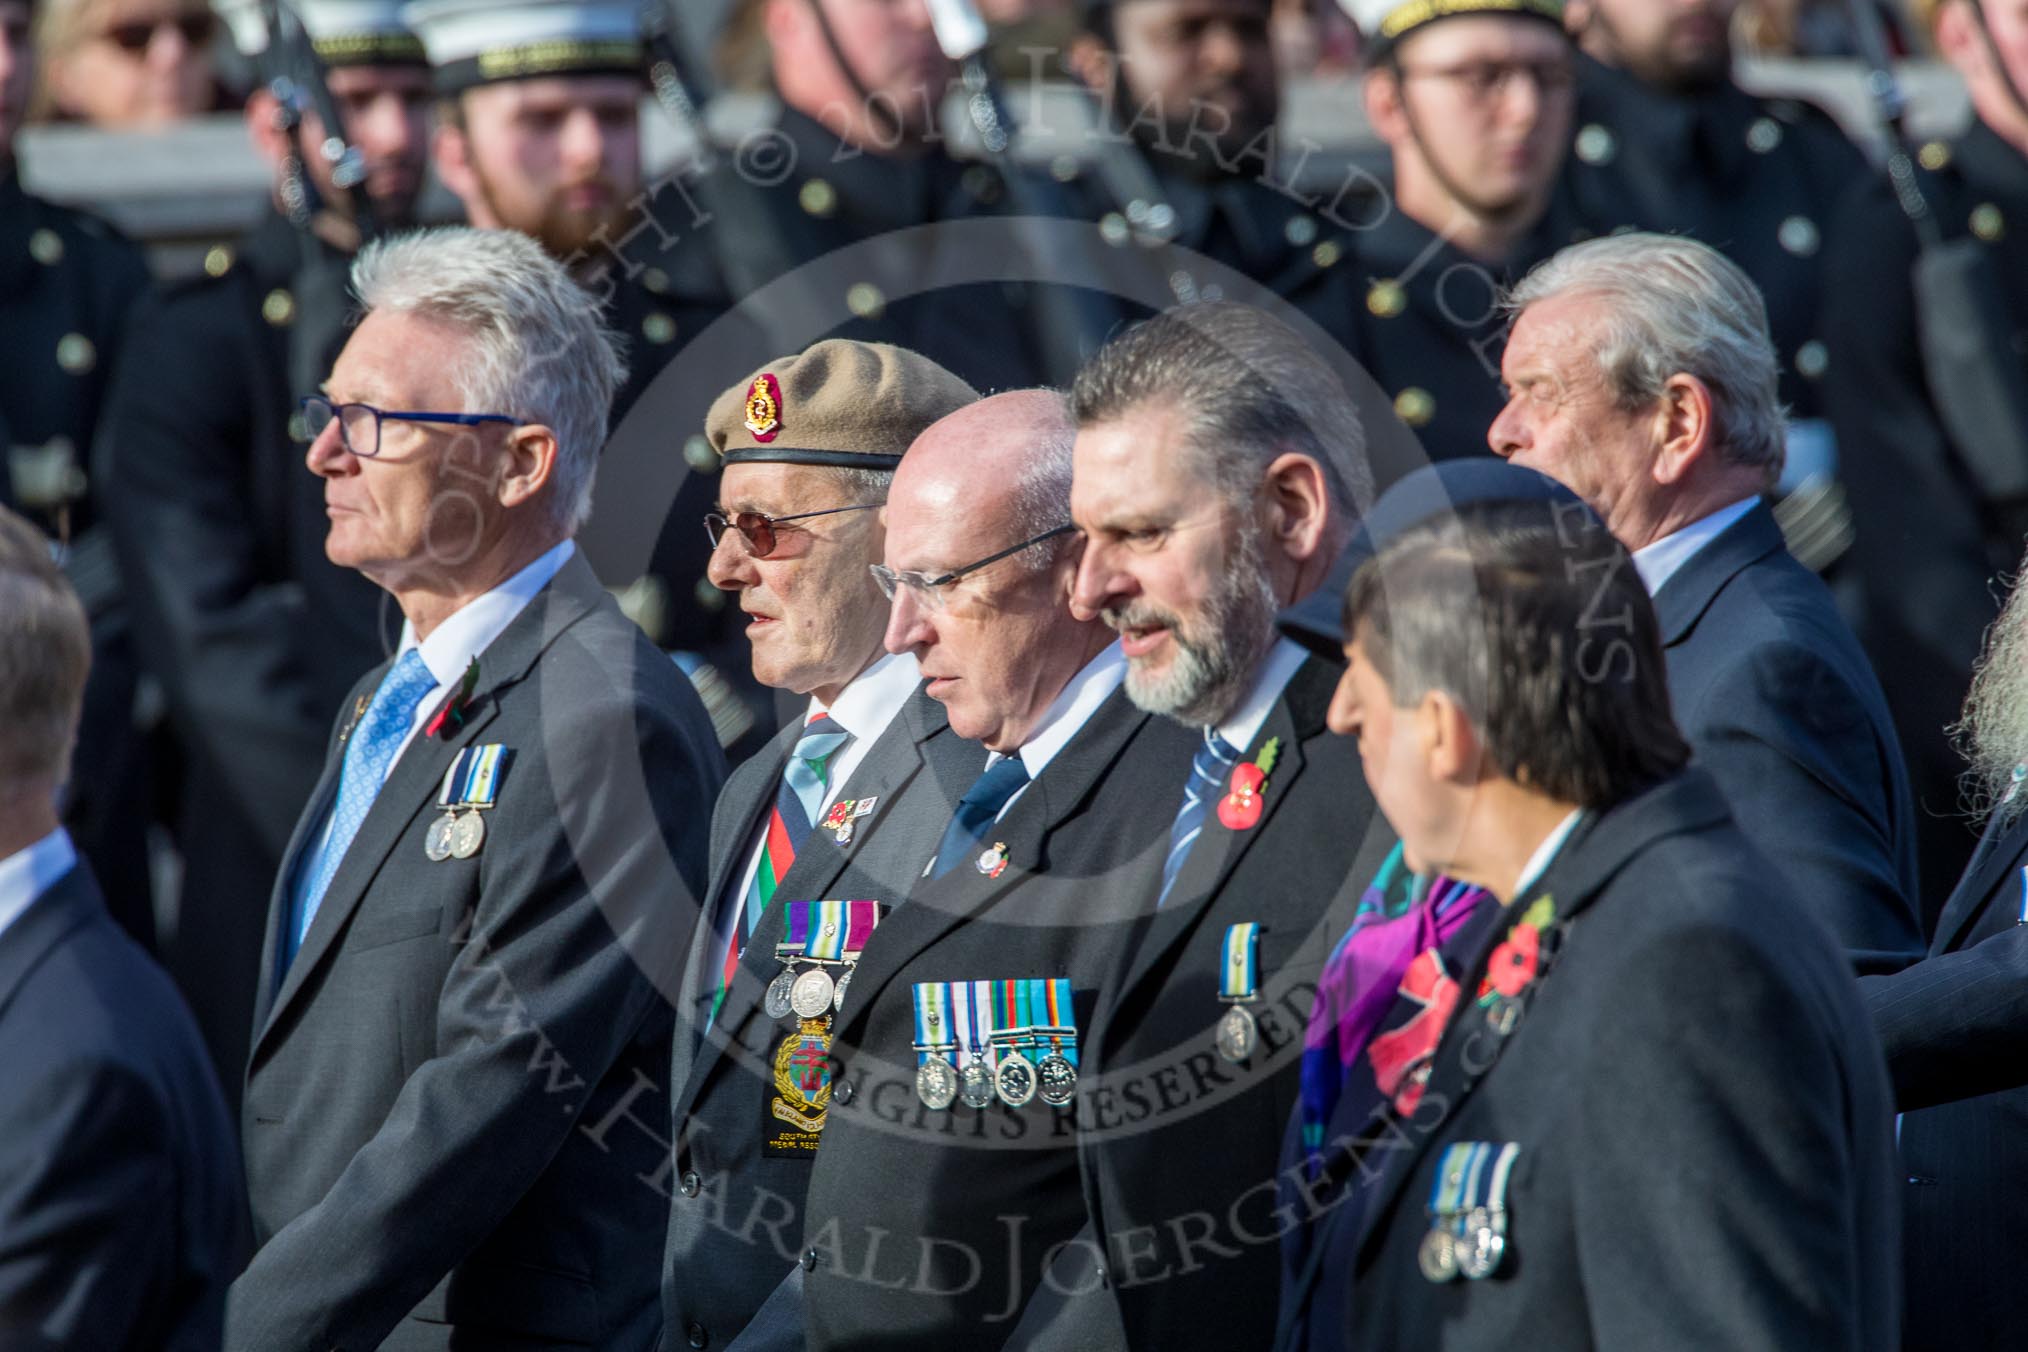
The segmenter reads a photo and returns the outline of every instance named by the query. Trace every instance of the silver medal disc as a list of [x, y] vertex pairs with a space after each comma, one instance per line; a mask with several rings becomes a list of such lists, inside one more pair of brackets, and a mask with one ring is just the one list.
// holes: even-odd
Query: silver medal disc
[[1459, 1274], [1469, 1280], [1482, 1280], [1492, 1275], [1498, 1268], [1504, 1255], [1505, 1238], [1489, 1224], [1468, 1231], [1467, 1236], [1456, 1243], [1454, 1247]]
[[1001, 1054], [995, 1078], [998, 1095], [1007, 1106], [1017, 1108], [1024, 1106], [1034, 1098], [1037, 1087], [1037, 1077], [1034, 1065], [1021, 1052], [1009, 1050]]
[[994, 1080], [991, 1070], [983, 1060], [972, 1060], [965, 1065], [960, 1073], [959, 1094], [966, 1106], [981, 1110], [991, 1104], [995, 1097]]
[[830, 1011], [834, 987], [833, 979], [819, 966], [806, 971], [795, 979], [790, 996], [791, 1009], [799, 1018], [816, 1019]]
[[1243, 1006], [1233, 1005], [1220, 1020], [1215, 1033], [1215, 1044], [1222, 1058], [1232, 1062], [1242, 1061], [1252, 1054], [1258, 1042], [1257, 1024], [1253, 1017]]
[[1048, 1105], [1059, 1107], [1069, 1104], [1075, 1095], [1078, 1074], [1071, 1062], [1059, 1052], [1053, 1051], [1041, 1058], [1036, 1067], [1037, 1094]]
[[792, 1011], [791, 995], [796, 979], [793, 969], [786, 968], [769, 983], [764, 998], [764, 1010], [770, 1019], [778, 1020], [788, 1017]]
[[832, 999], [834, 1008], [841, 1012], [847, 991], [853, 972], [853, 968], [848, 966], [840, 975], [836, 982]]
[[479, 852], [486, 834], [484, 820], [477, 810], [472, 810], [458, 819], [452, 833], [451, 852], [457, 859], [464, 860], [472, 858]]
[[919, 1098], [927, 1108], [939, 1111], [949, 1108], [956, 1099], [958, 1092], [958, 1074], [940, 1054], [919, 1066], [916, 1078], [916, 1086]]
[[1452, 1281], [1458, 1274], [1457, 1238], [1447, 1229], [1440, 1225], [1425, 1236], [1418, 1249], [1418, 1262], [1423, 1275], [1431, 1282], [1440, 1284]]
[[431, 824], [426, 836], [425, 849], [427, 858], [434, 862], [441, 862], [450, 858], [452, 851], [452, 839], [456, 824], [456, 816], [448, 813]]

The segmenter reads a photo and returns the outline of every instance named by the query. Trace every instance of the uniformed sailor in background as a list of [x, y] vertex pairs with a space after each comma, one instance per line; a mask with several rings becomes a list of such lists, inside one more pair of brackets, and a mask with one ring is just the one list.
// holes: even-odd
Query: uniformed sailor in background
[[[1225, 265], [1299, 306], [1340, 343], [1350, 342], [1350, 293], [1338, 278], [1350, 247], [1346, 230], [1285, 183], [1282, 171], [1298, 150], [1280, 145], [1281, 79], [1270, 35], [1271, 0], [1084, 0], [1082, 31], [1069, 46], [1068, 65], [1094, 96], [1096, 132], [1080, 148], [1091, 160], [1074, 182], [1072, 198], [1123, 256], [1116, 266], [1132, 266], [1134, 253], [1146, 254], [1176, 304], [1226, 295], [1216, 279], [1200, 276], [1193, 255]], [[1180, 258], [1156, 251], [1166, 244], [1184, 252]]]
[[1377, 379], [1433, 460], [1486, 454], [1486, 433], [1503, 402], [1498, 369], [1507, 321], [1499, 306], [1499, 291], [1571, 239], [1580, 225], [1554, 194], [1574, 108], [1572, 44], [1561, 30], [1562, 0], [1463, 0], [1437, 7], [1415, 0], [1360, 0], [1354, 7], [1366, 38], [1365, 106], [1370, 123], [1392, 152], [1391, 197], [1368, 202], [1353, 269], [1361, 293], [1352, 305], [1353, 353]]
[[96, 523], [105, 506], [105, 488], [85, 472], [89, 448], [127, 310], [148, 279], [140, 251], [95, 217], [33, 197], [23, 189], [14, 147], [34, 78], [33, 6], [25, 0], [0, 0], [0, 454], [0, 504], [15, 506], [51, 536], [68, 541], [63, 566], [92, 619], [93, 659], [64, 823], [99, 878], [111, 909], [134, 934], [153, 942], [143, 829], [146, 800], [142, 744], [133, 724], [137, 671], [110, 542]]
[[2018, 568], [2028, 527], [2028, 105], [2028, 14], [2019, 7], [1944, 0], [1923, 6], [1940, 50], [1964, 77], [1975, 116], [1961, 137], [1924, 144], [1914, 155], [1924, 225], [1913, 224], [1886, 181], [1874, 181], [1840, 214], [1844, 224], [1827, 254], [1826, 332], [1832, 362], [1825, 378], [1857, 535], [1854, 558], [1864, 597], [1861, 629], [1889, 700], [1917, 793], [1925, 918], [1932, 924], [1977, 838], [1960, 805], [1960, 762], [1947, 734], [1967, 689], [1982, 634], [1996, 615], [1994, 578]]
[[[386, 231], [411, 224], [424, 177], [430, 87], [420, 45], [399, 20], [399, 0], [297, 0], [302, 29], [273, 34], [251, 3], [228, 11], [235, 36], [268, 76], [245, 108], [250, 135], [273, 175], [273, 196], [259, 224], [237, 244], [212, 248], [198, 276], [156, 290], [134, 312], [127, 351], [113, 379], [99, 450], [120, 564], [135, 605], [136, 638], [147, 670], [162, 685], [181, 755], [172, 822], [185, 867], [173, 933], [164, 937], [165, 959], [194, 1009], [234, 1102], [242, 1079], [268, 893], [291, 832], [322, 767], [330, 714], [360, 675], [383, 659], [398, 625], [375, 586], [325, 558], [328, 525], [322, 482], [307, 470], [293, 430], [298, 398], [318, 391], [350, 328], [344, 272], [367, 224]], [[341, 189], [320, 149], [328, 130], [309, 81], [323, 79], [344, 135], [361, 154], [364, 180]]]
[[1783, 531], [1795, 556], [1821, 573], [1851, 545], [1851, 524], [1836, 473], [1836, 454], [1821, 383], [1826, 371], [1823, 246], [1832, 224], [1826, 212], [1866, 170], [1866, 160], [1827, 113], [1797, 98], [1766, 99], [1746, 92], [1733, 80], [1730, 23], [1738, 0], [1571, 0], [1566, 21], [1579, 43], [1577, 126], [1567, 178], [1575, 209], [1596, 230], [1627, 228], [1686, 234], [1722, 250], [1751, 277], [1764, 296], [1781, 372], [1780, 398], [1791, 411], [1788, 460], [1778, 490]]
[[[436, 169], [475, 225], [528, 233], [604, 301], [606, 318], [627, 344], [629, 374], [612, 410], [615, 436], [636, 404], [674, 456], [701, 430], [711, 396], [770, 355], [744, 325], [729, 339], [722, 319], [731, 301], [683, 189], [673, 181], [645, 182], [641, 140], [645, 58], [636, 6], [621, 0], [419, 0], [403, 11], [428, 50], [441, 103], [434, 147]], [[691, 474], [668, 512], [672, 524], [644, 583], [632, 576], [601, 578], [611, 587], [636, 586], [622, 604], [658, 645], [719, 659], [711, 674], [699, 676], [697, 661], [685, 660], [728, 745], [753, 726], [754, 719], [724, 687], [716, 671], [736, 672], [744, 657], [723, 661], [737, 635], [720, 597], [704, 576], [709, 551], [696, 522], [712, 505], [716, 484], [703, 474]], [[687, 368], [682, 388], [656, 387], [656, 376], [709, 329], [710, 371]]]

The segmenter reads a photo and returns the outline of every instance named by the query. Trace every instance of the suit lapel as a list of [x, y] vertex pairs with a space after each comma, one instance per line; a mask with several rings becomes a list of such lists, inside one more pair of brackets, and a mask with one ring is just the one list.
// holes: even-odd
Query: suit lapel
[[0, 935], [0, 1015], [4, 1012], [30, 972], [72, 932], [105, 910], [87, 863], [80, 854], [77, 864], [37, 897]]
[[1766, 504], [1758, 504], [1691, 556], [1653, 597], [1665, 647], [1681, 643], [1727, 584], [1748, 567], [1785, 548], [1779, 526]]
[[2028, 812], [2024, 812], [2003, 828], [1990, 849], [1982, 852], [1954, 889], [1939, 917], [1932, 953], [1948, 952], [1981, 911], [1983, 903], [2021, 862], [2024, 852], [2028, 852]]
[[[704, 1039], [687, 1079], [692, 1086], [704, 1084], [726, 1051], [729, 1038], [753, 1015], [778, 969], [774, 953], [785, 927], [785, 901], [825, 899], [852, 858], [882, 827], [878, 809], [870, 818], [861, 819], [851, 844], [842, 847], [821, 825], [812, 831], [747, 945], [713, 1026], [715, 1034]], [[925, 747], [939, 736], [949, 736], [942, 708], [919, 687], [839, 790], [838, 799], [877, 797], [888, 809], [926, 767]], [[709, 956], [697, 967], [700, 973], [695, 1002], [685, 1007], [702, 1010], [709, 993], [701, 983], [717, 978], [711, 968], [718, 952], [716, 939], [707, 939]], [[751, 845], [752, 821], [741, 843]], [[732, 858], [743, 864], [744, 849]], [[739, 874], [733, 873], [730, 885], [736, 885]]]
[[1122, 689], [1115, 690], [1077, 734], [1016, 801], [988, 837], [1006, 845], [1007, 866], [995, 879], [965, 861], [941, 878], [922, 884], [883, 921], [853, 977], [853, 996], [841, 1034], [861, 1021], [902, 968], [963, 922], [981, 912], [1048, 868], [1048, 841], [1052, 832], [1079, 808], [1149, 717], [1132, 706]]
[[1304, 740], [1323, 728], [1323, 711], [1337, 680], [1331, 665], [1311, 657], [1299, 668], [1242, 757], [1242, 762], [1256, 761], [1270, 741], [1278, 742], [1277, 756], [1263, 793], [1261, 819], [1245, 831], [1229, 829], [1217, 820], [1215, 803], [1200, 837], [1186, 859], [1168, 903], [1152, 918], [1131, 950], [1125, 979], [1119, 988], [1119, 1004], [1129, 999], [1148, 974], [1159, 966], [1174, 947], [1193, 933], [1226, 883], [1258, 839], [1268, 831], [1274, 814], [1293, 788], [1305, 768]]
[[701, 1033], [703, 1002], [716, 990], [718, 945], [731, 901], [727, 890], [739, 888], [756, 830], [781, 781], [788, 756], [802, 733], [801, 719], [787, 724], [763, 750], [749, 761], [756, 773], [738, 776], [718, 814], [726, 824], [718, 830], [707, 893], [708, 905], [693, 933], [681, 987], [682, 1009], [697, 1013], [694, 1028]]
[[[431, 738], [420, 732], [406, 746], [373, 802], [331, 880], [300, 949], [280, 985], [254, 1044], [256, 1049], [329, 951], [413, 820], [436, 801], [436, 792], [456, 754], [475, 740], [497, 715], [500, 692], [521, 680], [552, 641], [591, 610], [603, 593], [580, 554], [574, 554], [552, 581], [479, 656], [481, 672], [464, 724], [450, 739]], [[289, 897], [281, 895], [281, 913], [288, 914]], [[335, 771], [327, 765], [326, 780], [335, 780]], [[446, 705], [457, 696], [455, 690], [441, 701]], [[342, 764], [343, 750], [336, 750], [334, 759]]]

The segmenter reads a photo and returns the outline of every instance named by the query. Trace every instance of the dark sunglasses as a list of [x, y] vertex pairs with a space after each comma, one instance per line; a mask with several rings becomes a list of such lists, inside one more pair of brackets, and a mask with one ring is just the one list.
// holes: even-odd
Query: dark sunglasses
[[179, 31], [186, 44], [194, 48], [209, 45], [216, 31], [215, 17], [208, 12], [195, 12], [182, 15], [138, 20], [109, 27], [101, 36], [129, 54], [140, 55], [147, 51], [159, 30], [172, 27]]
[[753, 557], [764, 560], [775, 551], [779, 542], [777, 528], [779, 524], [844, 513], [872, 510], [885, 504], [873, 503], [782, 516], [746, 511], [729, 514], [715, 511], [705, 515], [703, 523], [712, 547], [716, 549], [727, 532], [735, 528], [745, 540]]

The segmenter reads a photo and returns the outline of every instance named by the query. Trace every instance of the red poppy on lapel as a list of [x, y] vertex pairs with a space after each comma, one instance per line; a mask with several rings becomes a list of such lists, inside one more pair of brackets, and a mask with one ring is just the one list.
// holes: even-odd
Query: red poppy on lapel
[[456, 694], [438, 712], [423, 731], [425, 736], [447, 740], [463, 727], [479, 674], [479, 663], [474, 657], [468, 666]]

